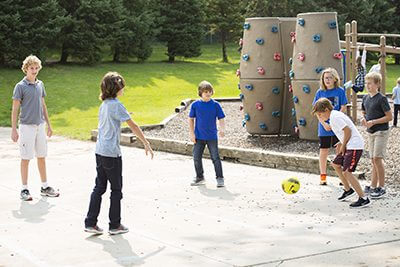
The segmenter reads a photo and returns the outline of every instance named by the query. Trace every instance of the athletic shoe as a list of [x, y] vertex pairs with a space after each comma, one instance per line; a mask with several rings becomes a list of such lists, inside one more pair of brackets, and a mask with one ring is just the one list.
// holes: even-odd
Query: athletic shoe
[[20, 194], [20, 198], [25, 201], [31, 201], [32, 199], [32, 198], [28, 189], [24, 189], [22, 190], [21, 190]]
[[339, 201], [343, 201], [346, 200], [355, 194], [355, 192], [351, 187], [348, 191], [342, 190], [344, 191], [342, 195], [338, 198]]
[[369, 199], [368, 198], [364, 199], [363, 198], [359, 198], [356, 202], [354, 202], [349, 205], [351, 209], [352, 208], [363, 208], [369, 206], [371, 203]]
[[224, 178], [217, 178], [217, 187], [220, 188], [225, 186], [224, 183]]
[[384, 188], [378, 187], [374, 189], [370, 194], [371, 198], [373, 199], [377, 199], [381, 198], [386, 194], [386, 190]]
[[86, 232], [96, 234], [103, 234], [103, 229], [102, 229], [96, 225], [92, 227], [90, 226], [86, 226], [84, 230]]
[[111, 229], [108, 231], [110, 235], [122, 234], [125, 233], [129, 232], [129, 229], [121, 224], [120, 225], [118, 228], [112, 229]]
[[195, 178], [191, 184], [191, 186], [196, 186], [205, 184], [205, 179], [203, 178]]
[[48, 186], [48, 187], [44, 189], [45, 188], [41, 188], [41, 195], [43, 196], [54, 197], [58, 197], [60, 195], [58, 191], [55, 191], [52, 187]]
[[367, 195], [369, 195], [373, 189], [372, 190], [370, 186], [365, 186], [364, 189], [364, 193]]
[[320, 185], [327, 185], [327, 182], [325, 178], [325, 180], [321, 179], [320, 181]]

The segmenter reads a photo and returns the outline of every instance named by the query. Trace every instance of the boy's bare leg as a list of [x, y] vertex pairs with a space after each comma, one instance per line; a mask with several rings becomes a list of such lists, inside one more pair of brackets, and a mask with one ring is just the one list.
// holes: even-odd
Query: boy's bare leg
[[376, 188], [377, 187], [378, 179], [378, 174], [377, 167], [375, 163], [375, 158], [372, 158], [371, 161], [372, 165], [372, 169], [371, 186], [372, 188]]
[[347, 180], [344, 176], [342, 169], [343, 168], [339, 165], [332, 163], [332, 167], [334, 168], [340, 179], [343, 184], [345, 191], [346, 191], [350, 190], [350, 186], [348, 181]]
[[327, 160], [329, 153], [329, 149], [323, 148], [321, 148], [320, 151], [319, 156], [319, 160], [320, 174], [326, 174], [327, 172]]
[[48, 182], [47, 181], [46, 164], [44, 156], [43, 158], [37, 158], [37, 163], [41, 179], [42, 183]]
[[22, 185], [27, 185], [28, 177], [28, 169], [30, 160], [26, 160], [22, 159], [21, 160], [20, 168], [21, 174]]
[[352, 187], [356, 192], [359, 196], [363, 198], [365, 196], [360, 184], [356, 177], [350, 172], [346, 171], [344, 172], [343, 173], [344, 177], [349, 181]]
[[380, 187], [384, 187], [385, 183], [385, 174], [383, 158], [374, 158], [376, 172], [377, 178], [376, 177], [377, 183], [377, 185]]

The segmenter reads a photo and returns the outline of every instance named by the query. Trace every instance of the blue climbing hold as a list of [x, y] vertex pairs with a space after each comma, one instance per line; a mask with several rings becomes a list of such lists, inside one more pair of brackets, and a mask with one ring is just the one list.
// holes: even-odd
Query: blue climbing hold
[[245, 99], [244, 98], [244, 95], [243, 94], [239, 94], [240, 101], [241, 100]]
[[248, 54], [244, 54], [242, 57], [242, 58], [244, 61], [248, 61], [249, 59], [250, 58]]
[[289, 65], [292, 65], [293, 61], [293, 58], [289, 58]]
[[300, 118], [299, 121], [299, 125], [302, 126], [306, 126], [306, 119], [304, 118]]
[[295, 116], [296, 114], [295, 108], [292, 108], [291, 112], [292, 116]]
[[293, 101], [294, 103], [298, 103], [299, 101], [298, 97], [297, 96], [293, 96]]
[[319, 66], [315, 68], [316, 73], [318, 73], [318, 74], [322, 72], [325, 68], [321, 66]]
[[302, 89], [304, 90], [302, 91], [308, 94], [310, 93], [310, 87], [307, 85], [303, 85]]
[[242, 127], [245, 127], [246, 125], [246, 120], [242, 120]]
[[266, 124], [262, 122], [263, 123], [259, 123], [259, 128], [263, 129], [264, 130], [268, 129], [267, 128]]
[[277, 95], [278, 94], [280, 93], [280, 89], [278, 87], [274, 87], [273, 89], [272, 87], [272, 92]]
[[313, 41], [316, 42], [320, 42], [321, 40], [321, 35], [319, 34], [314, 34], [313, 37]]
[[250, 91], [254, 89], [252, 88], [254, 88], [252, 84], [247, 84], [246, 83], [245, 88]]
[[258, 45], [263, 45], [264, 43], [264, 39], [262, 38], [258, 38], [257, 37], [256, 42]]
[[247, 112], [244, 116], [245, 121], [249, 121], [250, 120], [250, 116]]
[[243, 28], [246, 30], [250, 29], [250, 23], [244, 23]]
[[328, 22], [328, 25], [330, 29], [336, 29], [337, 28], [337, 24], [335, 20], [332, 20]]
[[305, 24], [305, 20], [303, 18], [299, 18], [298, 20], [298, 24], [301, 26], [304, 26]]
[[273, 117], [280, 117], [280, 111], [273, 111], [272, 114]]
[[293, 70], [290, 70], [289, 72], [289, 76], [292, 80], [293, 79], [295, 74]]
[[278, 28], [275, 24], [273, 27], [272, 25], [271, 32], [273, 33], [277, 33], [278, 32]]

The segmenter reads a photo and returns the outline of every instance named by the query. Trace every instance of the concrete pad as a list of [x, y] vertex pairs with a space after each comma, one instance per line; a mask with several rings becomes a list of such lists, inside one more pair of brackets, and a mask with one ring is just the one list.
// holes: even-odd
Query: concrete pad
[[[315, 175], [222, 162], [227, 187], [217, 190], [211, 160], [204, 160], [207, 185], [191, 188], [189, 184], [194, 174], [192, 157], [158, 152], [153, 160], [146, 158], [143, 150], [129, 147], [122, 147], [124, 182], [122, 208], [122, 222], [131, 229], [129, 233], [117, 236], [103, 235], [93, 236], [83, 232], [83, 221], [88, 207], [89, 197], [94, 185], [95, 171], [94, 143], [71, 140], [60, 137], [49, 138], [49, 154], [47, 160], [49, 184], [61, 190], [60, 198], [44, 198], [39, 195], [40, 181], [35, 161], [31, 161], [29, 185], [34, 201], [22, 203], [19, 199], [20, 183], [18, 147], [11, 142], [9, 129], [0, 127], [0, 266], [20, 266], [29, 264], [36, 266], [274, 266], [399, 266], [400, 262], [400, 199], [394, 194], [373, 202], [370, 207], [358, 210], [349, 209], [348, 203], [335, 200], [341, 192], [337, 178], [328, 178], [329, 186], [323, 187], [318, 185], [319, 177]], [[281, 191], [280, 180], [292, 176], [299, 177], [302, 189], [295, 195], [286, 195]], [[108, 222], [109, 191], [103, 197], [102, 209], [99, 219], [99, 226], [107, 230]]]

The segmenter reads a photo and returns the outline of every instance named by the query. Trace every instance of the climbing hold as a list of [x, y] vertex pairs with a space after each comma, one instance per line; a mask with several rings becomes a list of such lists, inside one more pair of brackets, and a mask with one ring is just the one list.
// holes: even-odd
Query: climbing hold
[[291, 92], [293, 92], [293, 88], [291, 84], [288, 86], [289, 92], [293, 93]]
[[307, 85], [303, 85], [302, 89], [304, 90], [302, 91], [308, 94], [310, 93], [310, 87]]
[[271, 29], [272, 34], [273, 33], [277, 33], [278, 31], [278, 27], [275, 25], [273, 25]]
[[263, 107], [262, 103], [258, 102], [255, 104], [256, 109], [258, 110], [262, 110], [263, 108]]
[[295, 108], [292, 108], [291, 111], [292, 116], [294, 117], [296, 114]]
[[254, 89], [252, 88], [254, 88], [252, 84], [247, 84], [246, 83], [245, 88], [250, 91]]
[[273, 117], [280, 117], [280, 111], [273, 111], [272, 114]]
[[247, 121], [251, 120], [250, 119], [250, 116], [247, 112], [244, 116], [244, 120]]
[[337, 59], [342, 59], [342, 53], [338, 52], [339, 53], [335, 53], [334, 52], [333, 57]]
[[244, 23], [243, 27], [245, 30], [249, 30], [250, 28], [250, 23], [246, 23], [248, 22]]
[[276, 61], [280, 61], [281, 59], [281, 54], [277, 52], [275, 53], [274, 54], [274, 60]]
[[264, 75], [265, 73], [265, 71], [263, 67], [259, 67], [258, 66], [257, 71], [260, 75]]
[[292, 65], [293, 61], [293, 58], [289, 58], [289, 65]]
[[313, 37], [313, 41], [316, 42], [320, 42], [321, 40], [321, 35], [319, 34], [314, 34]]
[[236, 76], [239, 77], [240, 77], [240, 73], [241, 75], [240, 70], [241, 69], [237, 69], [236, 72]]
[[301, 61], [304, 61], [305, 59], [305, 54], [303, 53], [298, 53], [298, 54], [297, 58]]
[[297, 96], [293, 96], [293, 101], [294, 103], [298, 103], [299, 101], [298, 97]]
[[240, 83], [238, 83], [238, 89], [241, 89]]
[[263, 45], [264, 43], [264, 39], [262, 38], [258, 38], [257, 37], [256, 42], [258, 45]]
[[244, 54], [242, 57], [242, 58], [244, 61], [248, 61], [250, 58], [251, 57], [247, 54]]
[[322, 72], [325, 68], [321, 66], [319, 66], [315, 68], [316, 73], [318, 73], [318, 74]]
[[296, 33], [294, 32], [290, 32], [291, 41], [292, 43], [296, 42]]
[[246, 120], [242, 120], [242, 127], [245, 127], [246, 125]]
[[280, 93], [280, 89], [278, 87], [274, 87], [273, 89], [272, 87], [272, 92], [277, 95], [278, 94]]
[[239, 108], [240, 111], [244, 110], [243, 109], [243, 105], [240, 105]]
[[259, 128], [260, 128], [264, 130], [268, 129], [267, 128], [266, 124], [264, 123], [259, 123]]
[[330, 29], [336, 29], [337, 28], [337, 24], [335, 20], [332, 20], [328, 22], [328, 25]]
[[299, 134], [299, 128], [296, 126], [294, 126], [294, 130], [296, 134]]
[[244, 99], [244, 95], [240, 93], [239, 96], [240, 100], [243, 100]]
[[298, 20], [298, 24], [301, 26], [304, 26], [305, 24], [305, 20], [303, 18], [299, 18]]
[[289, 76], [292, 80], [293, 79], [295, 74], [293, 70], [290, 70], [289, 72]]
[[300, 118], [299, 121], [299, 125], [302, 126], [306, 126], [306, 119], [304, 118]]

